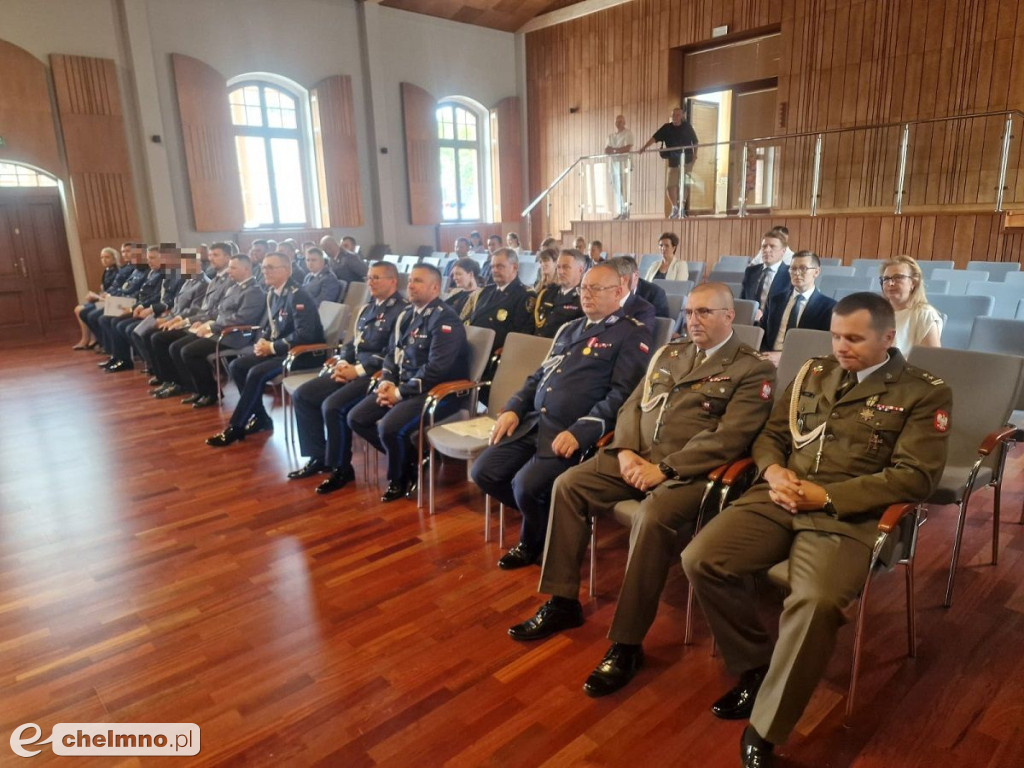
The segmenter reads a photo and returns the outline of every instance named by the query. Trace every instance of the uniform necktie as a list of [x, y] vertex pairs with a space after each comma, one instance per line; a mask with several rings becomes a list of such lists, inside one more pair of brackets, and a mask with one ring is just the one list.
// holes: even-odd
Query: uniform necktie
[[771, 271], [769, 266], [765, 265], [762, 270], [757, 286], [756, 295], [761, 306], [764, 307], [766, 300], [765, 294], [767, 281]]
[[706, 361], [707, 355], [705, 351], [698, 348], [691, 371], [696, 369]]
[[789, 329], [797, 327], [800, 315], [802, 304], [805, 299], [803, 295], [798, 293], [796, 295], [794, 304], [791, 311], [787, 325], [787, 329]]
[[836, 391], [836, 399], [837, 401], [843, 397], [858, 383], [858, 378], [855, 372], [850, 371], [846, 371], [842, 378], [839, 386]]

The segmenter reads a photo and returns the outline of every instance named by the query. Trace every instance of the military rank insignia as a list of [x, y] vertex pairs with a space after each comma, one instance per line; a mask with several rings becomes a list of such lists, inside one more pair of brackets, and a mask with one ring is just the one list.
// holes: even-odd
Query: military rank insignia
[[944, 410], [940, 409], [936, 411], [934, 419], [934, 426], [936, 430], [941, 433], [948, 431], [949, 425], [949, 414]]
[[507, 310], [503, 309], [499, 309], [496, 314], [496, 318], [499, 322], [503, 322], [507, 319], [508, 315]]
[[767, 401], [771, 400], [772, 394], [772, 386], [770, 382], [766, 380], [762, 384], [759, 393], [760, 399]]

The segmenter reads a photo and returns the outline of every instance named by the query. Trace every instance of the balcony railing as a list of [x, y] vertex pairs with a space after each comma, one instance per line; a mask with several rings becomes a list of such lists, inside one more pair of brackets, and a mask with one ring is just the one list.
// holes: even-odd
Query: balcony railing
[[[681, 173], [681, 197], [686, 215], [744, 216], [753, 213], [812, 215], [847, 212], [916, 213], [948, 208], [998, 212], [1024, 202], [1024, 171], [1020, 138], [1024, 112], [1002, 111], [923, 120], [820, 131], [696, 145], [696, 160]], [[541, 205], [547, 232], [570, 228], [572, 221], [590, 221], [620, 218], [668, 218], [670, 212], [666, 193], [667, 163], [656, 150], [615, 155], [593, 155], [576, 158], [523, 212], [524, 218]]]

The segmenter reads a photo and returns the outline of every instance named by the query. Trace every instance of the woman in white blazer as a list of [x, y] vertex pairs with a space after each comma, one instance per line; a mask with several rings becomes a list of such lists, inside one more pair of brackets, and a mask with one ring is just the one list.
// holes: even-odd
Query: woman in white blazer
[[665, 280], [688, 280], [688, 265], [686, 261], [677, 257], [676, 252], [679, 242], [678, 236], [672, 232], [666, 232], [661, 235], [658, 242], [659, 249], [663, 260], [652, 265], [644, 276], [646, 281]]

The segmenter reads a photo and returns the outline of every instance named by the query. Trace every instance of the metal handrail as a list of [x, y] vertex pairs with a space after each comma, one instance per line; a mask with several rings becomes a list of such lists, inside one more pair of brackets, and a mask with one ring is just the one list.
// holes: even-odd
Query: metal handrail
[[[816, 138], [838, 133], [895, 128], [900, 128], [909, 133], [909, 127], [934, 123], [1002, 116], [1009, 122], [1016, 116], [1024, 118], [1024, 110], [999, 110], [898, 122], [884, 123], [781, 134], [770, 136], [745, 139], [735, 139], [725, 142], [709, 142], [673, 147], [666, 147], [632, 151], [618, 155], [632, 156], [688, 149], [698, 150], [703, 147], [739, 146], [811, 137]], [[569, 166], [541, 193], [523, 211], [521, 216], [526, 217], [561, 181], [574, 168], [581, 162], [609, 157], [608, 153], [601, 152], [593, 154], [580, 156]], [[1001, 162], [1000, 177], [1005, 178], [1005, 166], [1008, 152], [1009, 130], [1003, 136], [1004, 150]], [[1002, 197], [1000, 193], [997, 210], [1002, 210]]]

